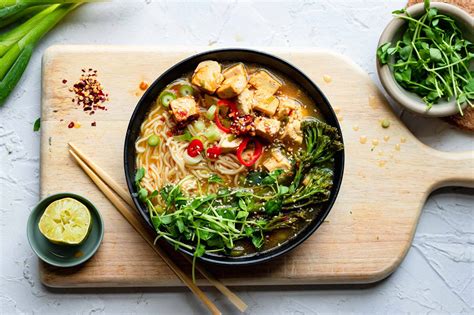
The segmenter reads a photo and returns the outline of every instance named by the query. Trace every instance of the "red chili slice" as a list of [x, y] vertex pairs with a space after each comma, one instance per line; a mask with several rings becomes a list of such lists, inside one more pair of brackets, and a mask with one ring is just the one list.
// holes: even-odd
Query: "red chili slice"
[[197, 156], [203, 151], [204, 147], [202, 142], [198, 139], [195, 139], [191, 141], [187, 148], [187, 152], [190, 157], [195, 157]]
[[[246, 137], [239, 146], [237, 150], [237, 157], [241, 164], [247, 167], [250, 167], [255, 164], [255, 163], [263, 153], [263, 145], [255, 138]], [[245, 161], [242, 155], [242, 154], [247, 147], [248, 145], [251, 140], [254, 142], [255, 148], [252, 156], [250, 160]]]
[[222, 153], [222, 151], [221, 147], [217, 146], [212, 146], [207, 149], [207, 154], [208, 158], [213, 159], [217, 159], [219, 155], [223, 154]]
[[215, 122], [219, 129], [220, 129], [226, 133], [230, 133], [231, 129], [223, 125], [219, 117], [219, 107], [228, 107], [230, 111], [229, 115], [228, 113], [229, 118], [234, 119], [238, 116], [238, 110], [236, 104], [230, 101], [226, 100], [219, 100], [217, 103], [217, 108], [215, 114]]

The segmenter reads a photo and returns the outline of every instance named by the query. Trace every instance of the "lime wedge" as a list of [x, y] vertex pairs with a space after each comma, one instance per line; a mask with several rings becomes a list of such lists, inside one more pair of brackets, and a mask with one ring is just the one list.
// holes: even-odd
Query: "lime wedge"
[[91, 221], [91, 216], [87, 207], [80, 202], [72, 198], [64, 198], [52, 202], [46, 209], [40, 219], [38, 226], [41, 233], [50, 241], [57, 244], [76, 245], [81, 244], [87, 237], [90, 229]]

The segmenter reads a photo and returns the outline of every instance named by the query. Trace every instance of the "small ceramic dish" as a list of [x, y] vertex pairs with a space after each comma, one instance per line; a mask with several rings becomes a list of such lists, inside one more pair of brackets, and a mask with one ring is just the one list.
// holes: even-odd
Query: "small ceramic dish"
[[[91, 258], [97, 251], [102, 241], [104, 232], [104, 226], [102, 218], [99, 212], [93, 204], [82, 196], [70, 193], [59, 193], [50, 196], [40, 201], [30, 214], [27, 225], [27, 237], [32, 249], [41, 260], [51, 265], [59, 267], [71, 267], [79, 265]], [[47, 207], [55, 200], [69, 197], [77, 200], [86, 206], [90, 212], [91, 216], [91, 229], [86, 239], [80, 245], [59, 245], [51, 242], [43, 236], [38, 227], [39, 220]]]
[[[427, 106], [419, 96], [413, 93], [407, 91], [397, 83], [389, 66], [390, 65], [382, 65], [377, 59], [377, 70], [380, 81], [387, 92], [392, 98], [402, 106], [413, 112], [426, 116], [441, 117], [453, 115], [458, 113], [458, 109], [455, 100], [441, 101], [433, 105], [431, 109], [427, 110]], [[447, 15], [453, 18], [462, 32], [465, 39], [474, 42], [474, 18], [458, 7], [449, 4], [438, 2], [431, 2], [430, 7], [437, 8], [440, 13]], [[399, 18], [394, 18], [387, 26], [383, 32], [379, 40], [378, 47], [388, 42], [394, 43], [398, 41], [406, 27], [406, 21]], [[425, 11], [423, 2], [407, 8], [407, 12], [412, 16], [416, 18], [423, 14]], [[462, 108], [466, 107], [468, 103], [463, 103]]]

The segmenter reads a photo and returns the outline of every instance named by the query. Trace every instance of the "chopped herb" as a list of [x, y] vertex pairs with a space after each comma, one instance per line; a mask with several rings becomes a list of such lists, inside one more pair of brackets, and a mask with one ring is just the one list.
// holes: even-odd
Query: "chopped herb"
[[208, 183], [216, 183], [220, 184], [224, 183], [224, 181], [221, 177], [216, 174], [212, 174], [208, 179]]
[[40, 130], [41, 122], [40, 118], [37, 118], [34, 123], [33, 130], [35, 132], [36, 132]]

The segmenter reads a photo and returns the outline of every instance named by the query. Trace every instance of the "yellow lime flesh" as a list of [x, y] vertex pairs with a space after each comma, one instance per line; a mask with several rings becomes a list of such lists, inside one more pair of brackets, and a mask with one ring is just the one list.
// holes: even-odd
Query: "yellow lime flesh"
[[90, 229], [91, 221], [91, 216], [87, 207], [80, 202], [72, 198], [64, 198], [52, 202], [46, 209], [40, 219], [38, 226], [41, 233], [50, 241], [57, 244], [76, 245], [81, 244], [87, 237]]

